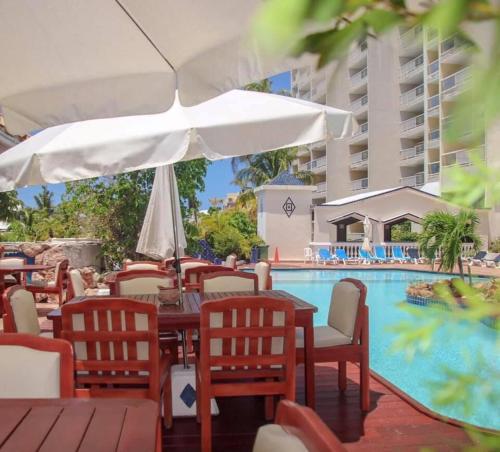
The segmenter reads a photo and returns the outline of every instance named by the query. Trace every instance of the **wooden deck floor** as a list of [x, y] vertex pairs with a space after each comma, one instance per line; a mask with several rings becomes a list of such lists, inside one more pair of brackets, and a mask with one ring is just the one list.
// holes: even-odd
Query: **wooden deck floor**
[[[316, 410], [323, 419], [350, 451], [419, 451], [423, 446], [432, 447], [434, 451], [449, 451], [462, 450], [464, 445], [469, 443], [467, 435], [459, 428], [434, 419], [420, 412], [375, 379], [371, 378], [371, 411], [364, 416], [359, 409], [358, 376], [359, 372], [356, 366], [348, 364], [348, 389], [342, 396], [337, 389], [337, 372], [335, 364], [316, 365], [317, 405]], [[265, 423], [263, 402], [262, 398], [219, 399], [221, 414], [213, 419], [213, 443], [215, 451], [251, 451], [255, 434], [259, 426]], [[171, 452], [200, 451], [199, 426], [193, 418], [188, 419], [175, 419], [173, 428], [164, 433], [164, 450]], [[303, 404], [303, 368], [298, 366], [298, 380], [297, 401]]]

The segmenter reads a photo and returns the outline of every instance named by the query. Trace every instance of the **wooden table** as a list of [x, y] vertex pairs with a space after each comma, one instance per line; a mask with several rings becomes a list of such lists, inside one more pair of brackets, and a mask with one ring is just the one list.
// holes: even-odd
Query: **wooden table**
[[143, 452], [157, 450], [157, 441], [160, 437], [158, 429], [159, 409], [158, 404], [152, 400], [126, 399], [1, 399], [0, 403], [0, 451], [5, 452], [28, 452], [32, 451], [59, 452], [85, 451], [94, 452], [103, 451]]
[[[156, 304], [158, 308], [158, 319], [160, 332], [166, 332], [174, 330], [185, 330], [200, 329], [200, 305], [203, 300], [217, 299], [232, 296], [245, 296], [254, 295], [253, 292], [221, 292], [204, 294], [203, 299], [198, 292], [184, 293], [184, 302], [182, 306], [175, 305], [167, 306], [160, 304], [157, 295], [141, 295], [129, 297], [145, 302]], [[304, 328], [304, 354], [305, 374], [306, 404], [314, 409], [315, 403], [314, 358], [314, 339], [313, 314], [317, 311], [317, 307], [306, 302], [285, 291], [279, 290], [258, 291], [260, 295], [292, 300], [295, 307], [295, 316], [296, 326]], [[60, 309], [56, 309], [48, 314], [47, 318], [53, 321], [54, 337], [60, 337], [62, 325]], [[77, 297], [74, 301], [80, 301], [85, 297]]]

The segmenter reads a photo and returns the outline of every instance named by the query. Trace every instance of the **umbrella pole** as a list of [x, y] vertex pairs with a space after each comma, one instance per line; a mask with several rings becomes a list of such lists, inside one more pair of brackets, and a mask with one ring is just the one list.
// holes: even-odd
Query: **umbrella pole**
[[[179, 246], [177, 223], [178, 222], [176, 205], [177, 201], [177, 195], [174, 182], [174, 167], [172, 163], [171, 165], [168, 165], [168, 171], [169, 187], [171, 199], [171, 213], [173, 220], [174, 250], [175, 261], [174, 262], [174, 267], [176, 272], [177, 284], [179, 292], [179, 300], [181, 307], [183, 304], [183, 290], [181, 272]], [[182, 346], [184, 367], [189, 368], [187, 360], [187, 348], [185, 331], [181, 331], [182, 339]]]

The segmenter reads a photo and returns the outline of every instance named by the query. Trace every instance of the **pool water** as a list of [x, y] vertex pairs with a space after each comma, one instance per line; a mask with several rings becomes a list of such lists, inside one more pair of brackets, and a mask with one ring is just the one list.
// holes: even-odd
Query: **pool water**
[[[441, 407], [433, 402], [429, 383], [443, 381], [444, 374], [441, 370], [445, 367], [455, 370], [480, 372], [481, 368], [477, 363], [477, 359], [481, 354], [496, 371], [498, 377], [500, 370], [500, 363], [497, 332], [479, 322], [474, 326], [457, 324], [452, 328], [445, 327], [436, 332], [429, 350], [424, 353], [417, 353], [411, 361], [401, 352], [395, 352], [392, 346], [397, 335], [387, 328], [404, 320], [412, 319], [410, 315], [396, 305], [405, 299], [405, 291], [408, 284], [416, 280], [431, 281], [443, 279], [443, 274], [409, 271], [373, 270], [272, 270], [273, 289], [285, 290], [317, 306], [319, 311], [315, 314], [314, 325], [326, 325], [332, 286], [341, 279], [348, 277], [360, 279], [368, 287], [367, 302], [370, 308], [370, 365], [373, 370], [425, 406], [443, 415], [486, 428], [500, 429], [500, 407], [481, 395], [478, 388], [472, 387], [473, 408], [467, 413], [461, 406]], [[500, 397], [500, 381], [491, 381], [493, 392]], [[416, 307], [427, 311], [434, 316], [434, 311], [427, 307]]]

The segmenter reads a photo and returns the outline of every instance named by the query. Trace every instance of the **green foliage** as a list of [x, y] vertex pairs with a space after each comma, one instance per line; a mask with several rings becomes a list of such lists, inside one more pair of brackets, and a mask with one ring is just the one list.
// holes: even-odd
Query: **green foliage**
[[391, 231], [391, 237], [392, 241], [397, 242], [403, 242], [407, 241], [410, 242], [414, 242], [418, 241], [419, 233], [411, 231], [411, 221], [405, 221], [405, 222], [392, 226]]
[[18, 199], [17, 194], [14, 190], [10, 192], [4, 192], [0, 193], [0, 220], [11, 220], [16, 218], [18, 211], [22, 206], [22, 202]]
[[37, 206], [38, 210], [43, 210], [50, 214], [54, 213], [53, 197], [53, 193], [46, 187], [48, 186], [43, 185], [42, 190], [39, 194], [34, 196], [34, 199]]
[[500, 253], [500, 237], [497, 237], [493, 242], [492, 240], [490, 247], [489, 246], [490, 251], [496, 253]]

